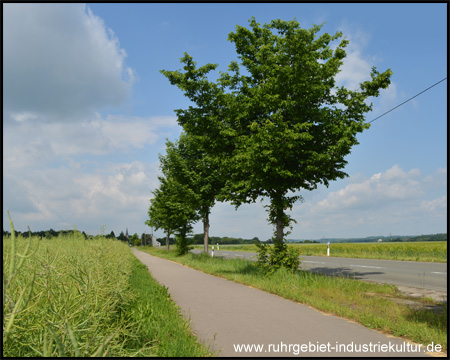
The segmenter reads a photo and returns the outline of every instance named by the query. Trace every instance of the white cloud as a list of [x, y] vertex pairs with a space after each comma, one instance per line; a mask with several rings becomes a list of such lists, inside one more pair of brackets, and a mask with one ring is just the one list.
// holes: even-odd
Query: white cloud
[[[446, 192], [446, 184], [443, 180], [443, 175], [447, 169], [439, 169], [433, 174], [423, 177], [418, 169], [405, 171], [395, 164], [393, 167], [381, 173], [377, 173], [365, 179], [358, 176], [358, 180], [348, 179], [349, 184], [341, 189], [327, 194], [324, 198], [295, 205], [292, 214], [300, 224], [294, 226], [293, 238], [307, 238], [307, 233], [316, 233], [319, 228], [325, 235], [334, 237], [339, 233], [346, 237], [356, 236], [383, 235], [379, 229], [391, 229], [384, 231], [402, 234], [431, 233], [446, 230], [446, 195], [442, 196], [442, 192]], [[436, 199], [436, 191], [441, 194]]]
[[[343, 86], [348, 89], [353, 90], [360, 90], [360, 84], [371, 79], [372, 66], [376, 66], [379, 72], [383, 72], [388, 69], [377, 66], [378, 58], [378, 54], [372, 54], [367, 49], [370, 42], [370, 34], [357, 25], [344, 22], [339, 28], [343, 33], [345, 39], [349, 40], [349, 44], [345, 49], [347, 55], [343, 62], [339, 72], [335, 77], [337, 87]], [[397, 85], [391, 78], [391, 83], [387, 89], [380, 89], [380, 94], [378, 98], [371, 97], [366, 100], [366, 104], [374, 103], [373, 112], [367, 115], [369, 121], [379, 115], [395, 106], [399, 104]]]
[[18, 122], [24, 122], [30, 120], [39, 118], [38, 117], [38, 115], [34, 113], [28, 112], [22, 112], [18, 113], [12, 113], [10, 114], [13, 119]]
[[[361, 83], [371, 79], [371, 71], [373, 66], [377, 66], [377, 71], [384, 71], [387, 69], [380, 69], [377, 65], [378, 54], [371, 54], [367, 48], [370, 42], [370, 34], [358, 26], [344, 21], [339, 28], [343, 33], [344, 37], [349, 40], [349, 44], [345, 49], [347, 56], [344, 60], [344, 65], [340, 68], [341, 72], [338, 73], [335, 78], [338, 86], [344, 86], [349, 89], [354, 90], [358, 90]], [[395, 82], [391, 81], [389, 88], [380, 90], [380, 96], [378, 101], [380, 105], [373, 114], [377, 115], [379, 112], [396, 105], [398, 101], [397, 86]]]
[[381, 108], [384, 109], [398, 105], [399, 101], [399, 96], [397, 90], [397, 86], [395, 82], [392, 81], [387, 89], [383, 89], [380, 93], [380, 97], [379, 102]]
[[370, 74], [373, 64], [374, 58], [363, 54], [364, 49], [369, 42], [370, 38], [369, 34], [365, 32], [361, 29], [347, 23], [343, 23], [340, 27], [340, 29], [343, 33], [344, 37], [349, 40], [349, 44], [345, 49], [347, 55], [341, 68], [340, 67], [341, 72], [339, 72], [335, 78], [338, 86], [344, 86], [352, 90], [359, 89], [359, 84], [370, 79]]
[[132, 149], [141, 149], [145, 146], [154, 144], [165, 137], [166, 133], [177, 126], [176, 117], [172, 116], [156, 117], [130, 117], [114, 115], [108, 115], [105, 120], [97, 113], [92, 120], [80, 122], [40, 122], [20, 123], [9, 126], [4, 125], [4, 148], [3, 159], [5, 168], [9, 169], [30, 167], [34, 168], [47, 166], [49, 162], [57, 160], [66, 160], [73, 156], [90, 154], [95, 155], [104, 155], [120, 152], [126, 152]]
[[131, 144], [133, 147], [142, 148], [145, 144], [154, 144], [159, 137], [157, 131], [163, 128], [167, 129], [177, 125], [176, 116], [150, 117], [145, 118], [139, 117], [127, 117], [120, 115], [108, 115], [104, 121], [98, 113], [96, 120], [91, 123], [92, 126], [100, 130], [104, 137], [108, 139], [108, 141], [116, 147], [123, 148], [129, 147]]
[[10, 3], [3, 6], [4, 13], [3, 34], [4, 111], [17, 121], [31, 121], [39, 117], [55, 121], [80, 119], [77, 115], [88, 113], [95, 109], [112, 106], [118, 106], [127, 99], [133, 82], [133, 70], [125, 65], [126, 54], [111, 30], [106, 27], [102, 19], [94, 15], [86, 5], [73, 3], [57, 4]]
[[447, 168], [438, 168], [435, 173], [428, 176], [424, 179], [424, 183], [428, 186], [426, 187], [435, 188], [446, 187], [447, 185]]
[[426, 211], [446, 218], [447, 216], [446, 211], [447, 213], [447, 195], [445, 195], [440, 198], [427, 201], [422, 201], [421, 204], [421, 208]]
[[343, 84], [347, 88], [354, 90], [359, 89], [359, 84], [365, 81], [370, 79], [371, 65], [367, 60], [363, 58], [360, 50], [353, 50], [347, 49], [347, 57], [345, 58], [343, 66], [341, 68], [341, 72], [337, 74], [335, 78], [338, 85], [339, 84]]
[[100, 115], [100, 109], [120, 106], [129, 97], [135, 74], [125, 63], [126, 54], [113, 32], [83, 4], [11, 4], [4, 5], [4, 89], [3, 130], [4, 210], [10, 210], [14, 220], [22, 230], [27, 225], [36, 230], [54, 228], [75, 224], [81, 229], [94, 232], [104, 222], [111, 227], [129, 221], [129, 227], [143, 229], [151, 190], [157, 186], [158, 163], [155, 149], [148, 154], [148, 163], [130, 160], [128, 153], [142, 157], [148, 146], [160, 145], [166, 136], [179, 129], [175, 116], [162, 116]]
[[10, 210], [14, 222], [19, 224], [18, 229], [24, 229], [26, 225], [30, 225], [31, 229], [61, 229], [67, 224], [75, 224], [78, 228], [93, 232], [102, 224], [106, 222], [108, 227], [116, 232], [124, 229], [113, 228], [119, 224], [123, 224], [124, 219], [129, 219], [129, 228], [142, 229], [145, 221], [152, 190], [157, 186], [158, 163], [145, 163], [137, 161], [130, 163], [118, 163], [98, 166], [94, 172], [78, 171], [82, 164], [76, 164], [71, 168], [66, 167], [38, 169], [24, 173], [19, 177], [9, 174], [4, 175], [4, 208]]
[[[267, 214], [262, 204], [258, 203], [254, 204], [244, 204], [237, 209], [228, 202], [217, 202], [211, 211], [210, 220], [210, 236], [225, 236], [250, 239], [256, 236], [260, 239], [264, 241], [272, 237], [273, 231], [273, 226], [268, 223], [267, 218]], [[201, 221], [194, 226], [194, 233], [203, 233], [203, 225]]]
[[372, 209], [375, 207], [385, 206], [390, 202], [394, 201], [396, 202], [416, 198], [423, 193], [420, 183], [417, 179], [420, 173], [416, 168], [406, 173], [397, 165], [383, 173], [374, 174], [371, 178], [358, 183], [353, 183], [338, 191], [329, 193], [327, 198], [319, 202], [313, 212], [332, 212], [349, 208], [366, 210], [368, 208]]

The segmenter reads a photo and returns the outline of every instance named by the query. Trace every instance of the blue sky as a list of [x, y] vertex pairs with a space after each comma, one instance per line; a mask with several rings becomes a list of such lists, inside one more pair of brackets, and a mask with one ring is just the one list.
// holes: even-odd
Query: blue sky
[[[180, 59], [187, 51], [200, 66], [209, 63], [219, 64], [218, 71], [226, 71], [231, 60], [237, 60], [233, 44], [226, 40], [236, 25], [246, 26], [253, 15], [261, 25], [274, 19], [298, 20], [303, 28], [310, 28], [314, 24], [324, 24], [321, 33], [341, 31], [350, 41], [345, 62], [337, 78], [338, 84], [353, 88], [370, 77], [371, 67], [393, 70], [391, 86], [373, 101], [374, 110], [365, 117], [370, 121], [447, 76], [447, 3], [311, 4], [228, 3], [220, 4], [144, 4], [17, 4], [3, 4], [3, 227], [8, 230], [6, 209], [11, 213], [16, 229], [24, 231], [28, 224], [33, 231], [71, 229], [75, 226], [94, 235], [100, 233], [102, 225], [118, 234], [128, 228], [130, 233], [151, 233], [145, 224], [151, 191], [158, 185], [159, 164], [158, 153], [164, 153], [166, 139], [175, 140], [181, 132], [173, 110], [187, 107], [190, 101], [158, 71], [181, 69]], [[324, 237], [359, 237], [390, 234], [411, 235], [447, 232], [447, 80], [371, 124], [371, 128], [358, 136], [360, 143], [347, 158], [347, 178], [310, 192], [300, 191], [306, 201], [295, 205], [291, 214], [297, 221], [289, 237], [297, 239], [318, 239]], [[219, 203], [212, 209], [210, 235], [268, 239], [274, 230], [267, 224], [264, 201], [241, 206], [237, 211], [229, 203]], [[193, 229], [197, 234], [203, 231], [199, 222]]]

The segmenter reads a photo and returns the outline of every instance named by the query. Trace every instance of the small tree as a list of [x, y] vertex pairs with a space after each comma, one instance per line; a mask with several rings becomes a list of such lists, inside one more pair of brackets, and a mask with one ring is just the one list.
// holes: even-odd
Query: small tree
[[174, 229], [175, 225], [173, 221], [173, 211], [170, 205], [170, 185], [166, 179], [162, 177], [157, 177], [160, 181], [160, 187], [154, 190], [152, 193], [155, 196], [150, 200], [151, 204], [148, 212], [149, 218], [146, 222], [147, 225], [155, 228], [156, 230], [161, 229], [165, 230], [166, 234], [166, 243], [167, 251], [169, 251], [169, 238]]
[[153, 235], [144, 233], [141, 235], [142, 243], [145, 246], [152, 246], [152, 236]]
[[209, 215], [214, 204], [217, 196], [225, 182], [220, 173], [220, 167], [217, 162], [202, 148], [202, 142], [199, 138], [182, 133], [177, 143], [167, 142], [167, 155], [160, 158], [161, 162], [161, 167], [165, 173], [170, 173], [180, 183], [187, 185], [193, 191], [192, 203], [203, 222], [204, 236], [204, 251], [208, 254], [209, 230]]
[[191, 224], [198, 220], [198, 216], [193, 205], [195, 202], [195, 196], [187, 186], [179, 183], [171, 177], [167, 178], [163, 177], [158, 177], [161, 183], [159, 188], [153, 192], [154, 196], [151, 200], [151, 204], [148, 213], [150, 218], [146, 222], [146, 224], [157, 229], [164, 229], [166, 232], [166, 240], [167, 250], [169, 251], [170, 234], [176, 232], [182, 241], [186, 241], [186, 235], [192, 228]]
[[207, 79], [208, 73], [216, 68], [218, 64], [208, 64], [196, 69], [196, 63], [191, 56], [186, 53], [180, 60], [184, 64], [183, 71], [174, 71], [160, 70], [167, 77], [171, 84], [176, 85], [195, 105], [188, 108], [175, 110], [179, 123], [183, 128], [190, 144], [194, 144], [191, 150], [196, 149], [194, 156], [197, 160], [190, 159], [192, 166], [197, 167], [196, 192], [199, 197], [199, 205], [198, 210], [203, 222], [203, 233], [204, 251], [208, 253], [209, 233], [209, 215], [215, 200], [224, 201], [221, 193], [229, 174], [223, 171], [223, 162], [226, 161], [234, 148], [233, 142], [235, 133], [223, 120], [227, 114], [234, 105], [232, 101], [233, 95], [225, 93], [222, 86]]
[[139, 246], [141, 242], [141, 240], [139, 238], [137, 233], [135, 233], [130, 239], [130, 244], [133, 246]]

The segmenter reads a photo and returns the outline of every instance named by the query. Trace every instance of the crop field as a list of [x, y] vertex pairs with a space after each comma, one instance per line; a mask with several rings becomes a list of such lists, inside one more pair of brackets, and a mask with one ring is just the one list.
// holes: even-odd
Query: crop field
[[212, 354], [196, 342], [186, 321], [182, 318], [165, 287], [158, 284], [150, 275], [146, 267], [135, 258], [127, 244], [120, 241], [102, 238], [87, 241], [80, 233], [51, 239], [3, 237], [3, 357], [98, 356], [118, 357], [139, 356], [207, 356]]
[[[440, 241], [438, 242], [427, 242], [377, 243], [342, 243], [330, 244], [330, 256], [337, 257], [363, 258], [372, 259], [398, 260], [413, 261], [436, 262], [447, 262], [447, 241]], [[300, 255], [313, 256], [327, 256], [327, 244], [290, 244], [290, 246], [294, 246], [300, 250]], [[219, 250], [257, 252], [257, 247], [254, 245], [220, 245]], [[203, 249], [203, 244], [198, 247]]]
[[[447, 242], [414, 242], [408, 243], [350, 243], [330, 244], [330, 256], [377, 259], [400, 260], [436, 262], [447, 262]], [[327, 244], [298, 244], [301, 254], [308, 255], [326, 255], [327, 251]]]

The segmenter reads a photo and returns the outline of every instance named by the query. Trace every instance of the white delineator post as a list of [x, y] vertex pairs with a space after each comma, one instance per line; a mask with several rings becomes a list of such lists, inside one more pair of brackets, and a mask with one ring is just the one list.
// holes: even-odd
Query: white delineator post
[[328, 242], [327, 245], [327, 256], [330, 256], [330, 242]]
[[212, 246], [212, 249], [211, 256], [214, 257], [214, 246]]

